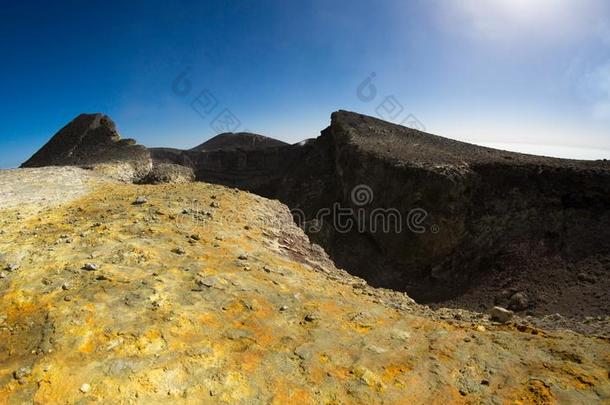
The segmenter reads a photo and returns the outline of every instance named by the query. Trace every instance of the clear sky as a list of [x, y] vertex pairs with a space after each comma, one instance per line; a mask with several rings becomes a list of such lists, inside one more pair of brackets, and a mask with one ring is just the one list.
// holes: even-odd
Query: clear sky
[[610, 159], [610, 2], [606, 0], [531, 0], [263, 1], [3, 1], [0, 10], [0, 167], [14, 167], [31, 155], [54, 133], [81, 112], [103, 112], [113, 117], [122, 135], [149, 146], [193, 147], [223, 129], [248, 130], [292, 142], [319, 135], [335, 109], [347, 109], [424, 127], [428, 131], [456, 139], [554, 155]]

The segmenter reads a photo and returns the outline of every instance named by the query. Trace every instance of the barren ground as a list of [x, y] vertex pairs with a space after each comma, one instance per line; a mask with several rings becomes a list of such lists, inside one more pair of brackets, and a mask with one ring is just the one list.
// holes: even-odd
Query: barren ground
[[[0, 267], [14, 265], [0, 280], [0, 403], [86, 403], [95, 401], [125, 403], [483, 403], [593, 403], [610, 401], [610, 340], [590, 337], [567, 331], [541, 331], [521, 321], [499, 325], [480, 314], [454, 310], [433, 311], [412, 302], [406, 295], [368, 287], [363, 281], [335, 268], [320, 248], [310, 245], [305, 235], [293, 223], [287, 208], [278, 202], [228, 188], [203, 184], [136, 186], [68, 176], [55, 179], [61, 197], [43, 200], [38, 191], [51, 172], [0, 172], [0, 193], [13, 193], [0, 210]], [[19, 202], [19, 197], [37, 205], [33, 212]], [[137, 196], [146, 196], [147, 202], [134, 206]], [[25, 192], [14, 191], [18, 182]]]

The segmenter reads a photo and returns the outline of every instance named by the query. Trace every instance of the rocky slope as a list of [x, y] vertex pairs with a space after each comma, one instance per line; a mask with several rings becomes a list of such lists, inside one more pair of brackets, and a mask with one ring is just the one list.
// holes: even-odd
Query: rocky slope
[[[288, 205], [311, 238], [324, 247], [338, 265], [378, 286], [404, 291], [420, 301], [481, 310], [500, 303], [524, 314], [541, 315], [559, 313], [580, 330], [588, 330], [581, 322], [587, 318], [608, 315], [610, 309], [610, 163], [564, 160], [506, 152], [455, 141], [346, 111], [332, 114], [331, 124], [320, 137], [302, 144], [255, 150], [200, 152], [187, 151], [156, 157], [192, 167], [199, 180], [228, 185], [280, 200]], [[347, 211], [348, 229], [339, 226], [334, 208]]]
[[126, 181], [137, 181], [147, 175], [153, 166], [148, 150], [143, 146], [137, 145], [134, 139], [122, 139], [116, 129], [115, 123], [107, 115], [97, 114], [81, 114], [55, 134], [46, 144], [20, 167], [27, 168], [50, 166], [74, 166], [98, 168], [106, 173]]
[[0, 208], [0, 264], [5, 269], [0, 280], [0, 403], [39, 403], [304, 403], [601, 403], [610, 401], [609, 339], [588, 337], [569, 332], [544, 332], [521, 321], [497, 324], [482, 315], [456, 310], [432, 311], [416, 304], [402, 293], [368, 287], [364, 281], [335, 268], [321, 248], [311, 245], [303, 232], [294, 225], [287, 206], [255, 195], [210, 184], [140, 186], [115, 183], [83, 172], [79, 182], [87, 186], [73, 196], [48, 194], [33, 211], [18, 203], [22, 190], [28, 190], [48, 176], [43, 172], [17, 170], [0, 173], [0, 191], [15, 203]]

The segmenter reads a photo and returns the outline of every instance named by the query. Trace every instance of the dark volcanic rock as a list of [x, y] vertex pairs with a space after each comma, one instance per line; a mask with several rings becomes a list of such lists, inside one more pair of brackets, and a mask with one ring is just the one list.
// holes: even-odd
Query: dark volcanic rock
[[75, 166], [88, 167], [103, 164], [112, 164], [121, 163], [130, 166], [130, 176], [136, 179], [142, 178], [150, 171], [152, 163], [148, 150], [143, 146], [137, 145], [134, 139], [121, 139], [114, 123], [108, 116], [96, 112], [96, 114], [82, 114], [77, 117], [52, 137], [50, 141], [25, 162], [20, 167], [65, 166]]
[[222, 133], [191, 149], [191, 151], [199, 152], [221, 150], [234, 150], [238, 149], [247, 150], [262, 149], [272, 147], [284, 146], [288, 145], [287, 143], [271, 138], [256, 134], [244, 132], [238, 133]]
[[[418, 300], [428, 302], [450, 299], [491, 283], [497, 288], [497, 277], [487, 280], [501, 258], [504, 279], [517, 273], [533, 252], [543, 251], [545, 257], [561, 257], [564, 262], [575, 263], [574, 275], [579, 274], [578, 263], [592, 256], [606, 257], [610, 252], [610, 163], [601, 161], [578, 161], [548, 158], [502, 151], [451, 140], [346, 111], [332, 114], [331, 124], [317, 139], [299, 144], [247, 150], [182, 151], [166, 149], [152, 152], [154, 159], [193, 167], [198, 180], [229, 185], [281, 200], [292, 208], [296, 218], [315, 242], [323, 246], [338, 265], [378, 286], [406, 291]], [[547, 293], [553, 292], [561, 302], [561, 284], [548, 283]], [[498, 291], [490, 288], [490, 305]], [[553, 269], [546, 269], [545, 278], [553, 277]]]
[[150, 152], [155, 164], [171, 163], [190, 167], [195, 171], [196, 180], [235, 187], [282, 200], [292, 208], [321, 209], [327, 206], [329, 199], [328, 191], [334, 189], [331, 185], [335, 178], [335, 169], [332, 157], [332, 149], [326, 137], [300, 144], [291, 145], [278, 141], [279, 146], [270, 146], [272, 142], [267, 142], [265, 147], [255, 148], [234, 148], [234, 144], [227, 142], [228, 149], [216, 149], [207, 151], [183, 150], [168, 148], [151, 148]]
[[[341, 111], [333, 115], [332, 124], [321, 136], [332, 138], [336, 178], [340, 191], [339, 202], [357, 212], [362, 209], [365, 214], [354, 216], [363, 232], [341, 233], [331, 227], [323, 227], [321, 244], [326, 247], [338, 264], [379, 285], [407, 290], [414, 297], [427, 301], [459, 295], [469, 288], [477, 288], [473, 281], [486, 273], [496, 258], [514, 243], [523, 242], [531, 249], [540, 244], [546, 245], [548, 255], [559, 254], [570, 260], [579, 260], [592, 254], [610, 254], [610, 164], [598, 162], [585, 162], [539, 157], [496, 150], [459, 142], [388, 123], [371, 117]], [[397, 233], [374, 229], [375, 222], [374, 209], [391, 209], [399, 211], [403, 222], [402, 232]], [[353, 189], [363, 183], [372, 191], [369, 204], [361, 206], [350, 197]], [[409, 224], [410, 212], [423, 213], [415, 227]]]
[[298, 158], [303, 154], [301, 150], [281, 141], [255, 134], [247, 133], [225, 133], [216, 136], [196, 147], [189, 150], [182, 150], [170, 148], [150, 148], [150, 153], [156, 165], [163, 164], [176, 164], [192, 168], [198, 180], [238, 187], [247, 190], [256, 190], [261, 194], [268, 194], [260, 189], [267, 189], [269, 184], [274, 189], [268, 191], [273, 194], [277, 188], [274, 182], [284, 176], [282, 168], [285, 164], [286, 154], [293, 158]]

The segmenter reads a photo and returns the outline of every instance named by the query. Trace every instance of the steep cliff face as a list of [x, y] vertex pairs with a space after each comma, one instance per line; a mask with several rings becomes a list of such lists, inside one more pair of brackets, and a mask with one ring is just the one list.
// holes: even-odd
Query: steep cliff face
[[[338, 265], [378, 286], [405, 291], [420, 301], [428, 302], [454, 299], [474, 289], [487, 292], [475, 301], [487, 307], [507, 289], [528, 294], [528, 304], [517, 309], [553, 311], [557, 306], [545, 301], [559, 299], [566, 315], [580, 314], [579, 302], [593, 299], [589, 304], [607, 312], [609, 281], [607, 260], [610, 250], [610, 165], [606, 162], [582, 162], [525, 155], [486, 148], [447, 139], [350, 112], [340, 111], [332, 115], [331, 125], [316, 139], [302, 144], [257, 150], [153, 153], [153, 157], [193, 167], [198, 180], [228, 185], [280, 200], [289, 206], [310, 237], [325, 248]], [[561, 298], [562, 286], [579, 283], [578, 276], [583, 272], [596, 277], [596, 284], [578, 290], [573, 305]], [[557, 282], [534, 287], [532, 280], [539, 272], [542, 278], [557, 278]], [[555, 269], [536, 270], [538, 263], [553, 257]], [[550, 297], [536, 297], [537, 289]]]
[[[364, 215], [354, 217], [364, 231], [354, 238], [329, 229], [322, 243], [329, 251], [337, 263], [378, 285], [406, 290], [413, 296], [423, 301], [440, 300], [461, 294], [466, 290], [494, 265], [494, 261], [513, 245], [525, 243], [532, 250], [543, 244], [546, 256], [559, 255], [569, 262], [577, 262], [586, 257], [607, 256], [610, 252], [610, 166], [603, 162], [580, 162], [531, 156], [494, 150], [458, 142], [387, 123], [370, 117], [344, 112], [333, 114], [333, 122], [322, 136], [333, 138], [337, 182], [342, 193], [341, 203], [349, 207], [355, 212], [364, 211]], [[398, 210], [404, 222], [403, 232], [387, 232], [375, 230], [373, 210], [382, 208]], [[351, 198], [351, 192], [360, 185], [367, 186], [370, 193], [369, 200], [363, 205]], [[425, 213], [417, 227], [409, 223], [409, 215], [415, 209]], [[343, 249], [355, 238], [360, 239], [356, 249]]]
[[119, 170], [127, 172], [122, 176], [131, 181], [143, 178], [151, 170], [152, 164], [149, 151], [143, 146], [137, 145], [134, 139], [122, 139], [116, 129], [115, 123], [107, 115], [97, 114], [81, 114], [55, 134], [46, 144], [29, 159], [20, 166], [23, 167], [66, 166], [88, 166], [107, 165], [103, 170], [112, 171], [108, 166], [117, 164], [123, 168]]

